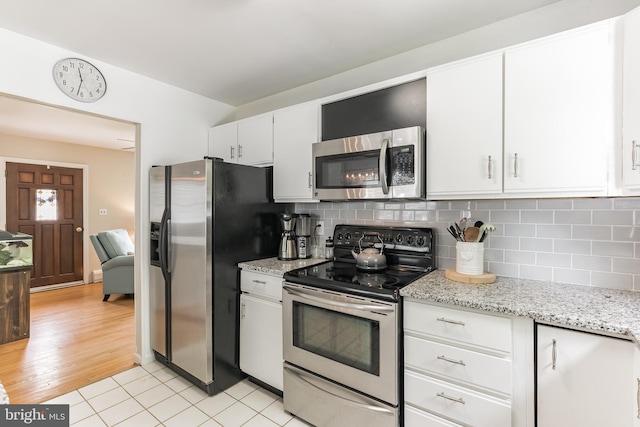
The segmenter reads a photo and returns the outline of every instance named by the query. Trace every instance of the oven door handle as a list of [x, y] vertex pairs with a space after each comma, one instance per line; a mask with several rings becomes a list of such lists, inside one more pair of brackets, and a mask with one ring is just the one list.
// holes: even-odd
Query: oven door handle
[[394, 307], [383, 305], [369, 304], [371, 305], [363, 304], [346, 303], [332, 300], [328, 298], [317, 296], [315, 292], [313, 293], [299, 289], [295, 289], [287, 285], [283, 285], [283, 289], [289, 293], [298, 297], [316, 302], [324, 303], [333, 306], [343, 308], [354, 309], [364, 311], [387, 312], [394, 312]]
[[385, 138], [382, 142], [382, 145], [380, 150], [379, 163], [379, 178], [383, 194], [387, 195], [389, 194], [389, 190], [387, 182], [387, 172], [386, 168], [387, 158], [387, 151], [389, 143], [389, 139]]
[[330, 395], [336, 398], [353, 407], [365, 409], [365, 410], [378, 412], [389, 415], [393, 415], [394, 412], [385, 408], [377, 406], [365, 404], [351, 400], [339, 395], [333, 393], [314, 384], [303, 377], [305, 373], [304, 371], [286, 365], [282, 368], [289, 371], [292, 374], [299, 380], [303, 382], [309, 386], [319, 391]]

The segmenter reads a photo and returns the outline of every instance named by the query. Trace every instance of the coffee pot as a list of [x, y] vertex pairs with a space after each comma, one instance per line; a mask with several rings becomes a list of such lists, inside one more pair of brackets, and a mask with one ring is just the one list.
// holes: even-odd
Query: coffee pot
[[298, 258], [296, 237], [295, 233], [296, 219], [296, 215], [289, 213], [281, 213], [280, 218], [283, 230], [278, 254], [278, 260], [294, 260]]

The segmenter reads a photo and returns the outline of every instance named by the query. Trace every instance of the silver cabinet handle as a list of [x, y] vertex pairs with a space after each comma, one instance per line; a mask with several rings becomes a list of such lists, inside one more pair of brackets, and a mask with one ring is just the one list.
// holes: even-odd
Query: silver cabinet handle
[[632, 170], [636, 170], [638, 165], [637, 164], [637, 141], [633, 139], [632, 144], [631, 158], [632, 164]]
[[240, 318], [243, 319], [245, 318], [246, 309], [246, 305], [245, 303], [241, 303], [240, 312]]
[[447, 319], [442, 317], [435, 319], [438, 321], [453, 324], [463, 326], [465, 326], [465, 322], [455, 320]]
[[440, 397], [456, 402], [461, 404], [465, 404], [465, 401], [461, 398], [457, 398], [446, 395], [444, 392], [437, 393], [437, 396]]
[[492, 178], [492, 160], [491, 156], [488, 156], [488, 179], [491, 180]]
[[447, 362], [457, 364], [462, 366], [466, 366], [466, 365], [463, 360], [455, 360], [448, 358], [444, 355], [440, 356], [436, 356], [438, 360], [442, 360]]
[[312, 188], [313, 182], [312, 178], [312, 174], [310, 171], [308, 174], [308, 188]]
[[640, 378], [637, 378], [637, 414], [636, 416], [639, 420], [640, 418]]
[[234, 157], [234, 147], [232, 146], [230, 146], [230, 158], [233, 159]]
[[556, 370], [557, 362], [557, 343], [556, 339], [552, 339], [552, 369], [555, 370]]
[[517, 178], [518, 176], [518, 155], [516, 152], [514, 155], [514, 178]]
[[266, 281], [256, 280], [254, 278], [253, 282], [255, 283], [262, 284], [266, 284]]
[[240, 145], [238, 145], [238, 158], [241, 158], [243, 156], [242, 151], [242, 146]]

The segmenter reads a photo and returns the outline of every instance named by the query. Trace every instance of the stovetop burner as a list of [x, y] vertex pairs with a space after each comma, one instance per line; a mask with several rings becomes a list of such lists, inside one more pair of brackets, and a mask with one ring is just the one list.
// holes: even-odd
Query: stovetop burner
[[[286, 281], [371, 298], [396, 301], [400, 299], [399, 290], [435, 268], [433, 232], [431, 228], [380, 227], [365, 226], [338, 225], [334, 232], [335, 256], [333, 261], [287, 272], [284, 276]], [[374, 246], [379, 239], [360, 240], [365, 232], [367, 237], [373, 232], [380, 235], [384, 242], [383, 252], [386, 256], [388, 267], [380, 271], [365, 271], [358, 269], [351, 253], [361, 243], [363, 248]]]

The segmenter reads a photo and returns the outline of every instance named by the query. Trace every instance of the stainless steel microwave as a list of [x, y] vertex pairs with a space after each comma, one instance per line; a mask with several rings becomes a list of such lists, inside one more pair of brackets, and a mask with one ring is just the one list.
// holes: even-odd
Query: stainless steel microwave
[[376, 133], [343, 138], [315, 143], [312, 148], [313, 157], [314, 197], [320, 200], [421, 199], [425, 197], [426, 176], [425, 161], [425, 140], [423, 127], [417, 126]]

